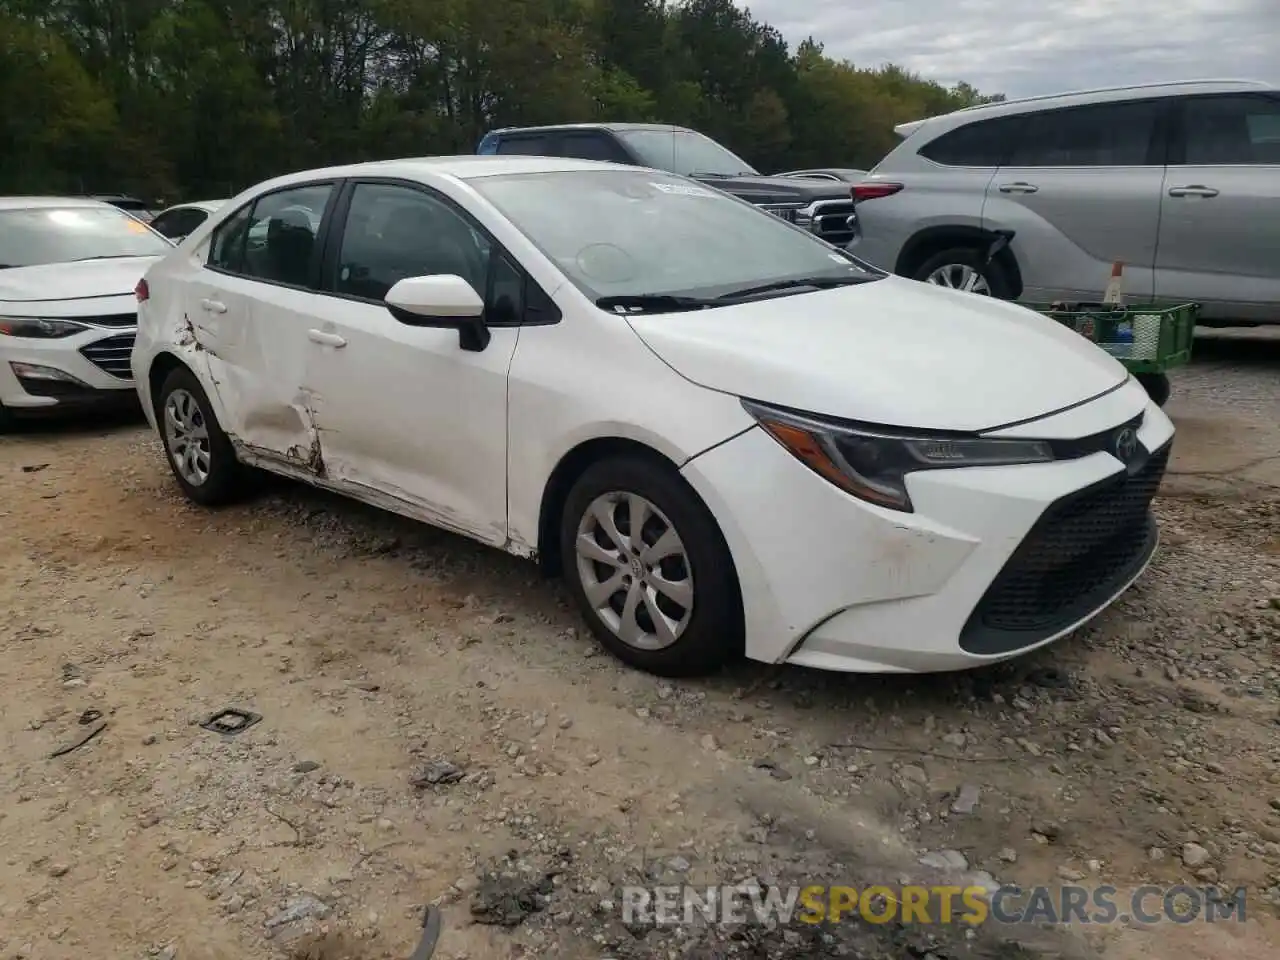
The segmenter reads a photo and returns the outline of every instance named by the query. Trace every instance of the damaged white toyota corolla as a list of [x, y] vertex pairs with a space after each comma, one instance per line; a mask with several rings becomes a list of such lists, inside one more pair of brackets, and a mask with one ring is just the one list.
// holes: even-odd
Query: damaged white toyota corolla
[[183, 491], [209, 505], [235, 497], [248, 467], [278, 472], [474, 538], [562, 572], [598, 639], [625, 662], [666, 676], [710, 671], [733, 655], [847, 671], [937, 671], [984, 665], [1048, 643], [1101, 612], [1142, 573], [1158, 543], [1150, 503], [1167, 465], [1174, 427], [1116, 361], [1076, 334], [1018, 306], [887, 276], [774, 215], [683, 178], [634, 167], [547, 158], [465, 157], [365, 164], [288, 175], [237, 196], [148, 272], [138, 289], [139, 327], [132, 365], [139, 392]]

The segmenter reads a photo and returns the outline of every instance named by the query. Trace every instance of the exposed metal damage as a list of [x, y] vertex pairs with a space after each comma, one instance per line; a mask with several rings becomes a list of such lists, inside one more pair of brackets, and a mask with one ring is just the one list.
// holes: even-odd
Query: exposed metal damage
[[313, 405], [314, 395], [307, 391], [303, 391], [300, 396], [300, 402], [295, 402], [295, 407], [303, 414], [302, 419], [311, 439], [306, 449], [299, 445], [291, 446], [286, 452], [286, 457], [302, 464], [307, 471], [317, 477], [324, 479], [327, 475], [320, 435], [320, 429]]
[[211, 356], [217, 356], [215, 352], [200, 340], [198, 332], [189, 315], [184, 313], [174, 342], [177, 347], [188, 347], [197, 352], [207, 353]]

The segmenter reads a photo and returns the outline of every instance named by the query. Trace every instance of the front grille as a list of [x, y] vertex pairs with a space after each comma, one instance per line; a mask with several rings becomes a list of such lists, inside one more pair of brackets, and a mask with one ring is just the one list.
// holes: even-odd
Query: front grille
[[856, 217], [854, 204], [851, 199], [824, 201], [816, 203], [813, 208], [812, 231], [822, 239], [836, 246], [845, 246], [853, 239], [855, 232], [852, 218]]
[[73, 318], [82, 323], [101, 327], [122, 328], [135, 327], [137, 323], [137, 314], [129, 313], [80, 317]]
[[129, 333], [112, 336], [81, 347], [80, 353], [87, 359], [108, 374], [121, 380], [132, 380], [130, 358], [135, 339], [134, 333]]
[[1106, 480], [1062, 499], [1047, 509], [986, 591], [959, 638], [962, 649], [977, 654], [1007, 653], [1036, 643], [1089, 616], [1109, 600], [1140, 569], [1156, 546], [1157, 528], [1149, 507], [1167, 467], [1171, 444], [1149, 455], [1136, 471]]

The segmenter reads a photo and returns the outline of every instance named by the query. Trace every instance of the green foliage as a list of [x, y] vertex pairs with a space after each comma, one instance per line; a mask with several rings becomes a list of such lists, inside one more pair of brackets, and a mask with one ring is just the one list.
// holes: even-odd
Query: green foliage
[[893, 124], [992, 99], [963, 83], [950, 90], [893, 66], [866, 69], [832, 59], [811, 39], [792, 52], [777, 31], [728, 0], [68, 0], [0, 0], [0, 96], [9, 107], [0, 117], [0, 192], [128, 191], [166, 200], [227, 196], [266, 177], [309, 166], [399, 156], [470, 153], [484, 132], [496, 126], [594, 120], [661, 121], [693, 126], [716, 138], [763, 170], [822, 165], [871, 167], [894, 143]]

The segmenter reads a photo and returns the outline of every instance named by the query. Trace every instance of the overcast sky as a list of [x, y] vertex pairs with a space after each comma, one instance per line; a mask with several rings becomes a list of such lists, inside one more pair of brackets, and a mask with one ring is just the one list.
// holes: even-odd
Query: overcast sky
[[1280, 83], [1280, 0], [994, 0], [740, 0], [756, 17], [778, 28], [793, 47], [809, 35], [825, 45], [826, 53], [866, 67], [892, 61], [948, 86], [963, 79], [987, 93], [1003, 92], [1012, 97], [1126, 83], [1191, 78], [1250, 78]]

